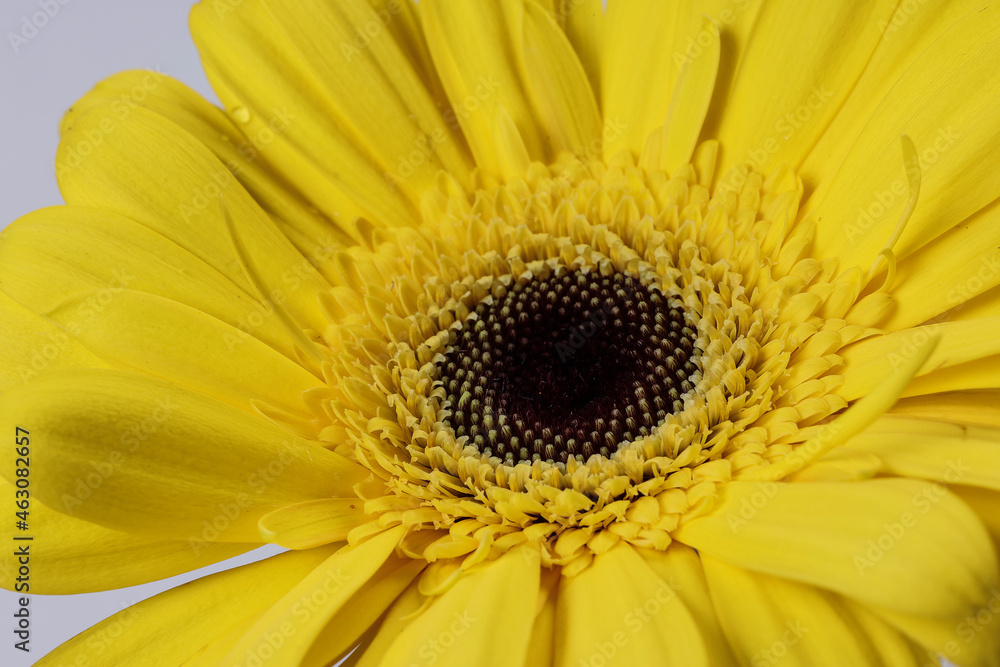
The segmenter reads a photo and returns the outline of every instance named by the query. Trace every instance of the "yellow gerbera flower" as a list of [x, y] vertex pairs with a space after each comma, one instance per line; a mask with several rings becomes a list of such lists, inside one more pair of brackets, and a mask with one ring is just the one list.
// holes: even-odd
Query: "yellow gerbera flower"
[[[330, 665], [350, 652], [349, 665], [855, 665], [1000, 665], [1000, 585], [995, 545], [1000, 537], [1000, 113], [1000, 7], [982, 0], [801, 3], [793, 0], [620, 1], [576, 0], [266, 2], [262, 0], [205, 0], [192, 13], [192, 31], [225, 112], [161, 74], [129, 71], [103, 82], [67, 113], [56, 168], [67, 206], [38, 211], [12, 224], [0, 242], [0, 359], [3, 498], [31, 499], [31, 593], [74, 593], [126, 586], [184, 572], [272, 542], [290, 552], [179, 587], [124, 611], [57, 649], [41, 665]], [[4, 548], [4, 586], [18, 586], [18, 556]]]

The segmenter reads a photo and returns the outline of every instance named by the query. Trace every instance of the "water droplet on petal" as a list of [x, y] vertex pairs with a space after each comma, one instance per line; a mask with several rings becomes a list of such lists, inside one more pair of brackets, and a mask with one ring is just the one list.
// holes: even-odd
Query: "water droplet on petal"
[[235, 107], [231, 112], [232, 118], [238, 122], [238, 123], [245, 124], [249, 122], [251, 118], [251, 115], [248, 109], [244, 107]]

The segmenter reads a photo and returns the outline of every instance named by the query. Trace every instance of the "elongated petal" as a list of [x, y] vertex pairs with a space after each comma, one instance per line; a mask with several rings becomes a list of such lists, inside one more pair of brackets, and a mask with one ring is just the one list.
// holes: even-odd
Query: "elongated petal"
[[334, 247], [350, 242], [350, 237], [321, 216], [298, 189], [296, 179], [279, 177], [269, 163], [267, 147], [274, 137], [273, 130], [244, 137], [236, 123], [223, 112], [179, 81], [157, 72], [142, 70], [132, 70], [115, 74], [102, 81], [73, 105], [63, 118], [61, 126], [68, 129], [74, 125], [77, 116], [95, 107], [108, 107], [117, 119], [127, 118], [134, 108], [141, 107], [163, 116], [209, 148], [255, 199], [279, 224], [304, 255], [316, 255], [315, 248], [323, 248], [332, 254]]
[[[66, 203], [102, 208], [131, 218], [168, 237], [243, 288], [255, 293], [239, 265], [223, 216], [223, 204], [235, 220], [241, 238], [267, 282], [267, 291], [261, 297], [291, 310], [302, 325], [321, 332], [326, 323], [314, 294], [330, 285], [278, 229], [226, 168], [206, 147], [167, 119], [144, 108], [136, 108], [123, 120], [116, 118], [109, 108], [97, 107], [76, 117], [71, 127], [66, 130], [57, 155], [57, 178]], [[73, 152], [94, 136], [102, 137], [85, 158]]]
[[[193, 549], [202, 541], [259, 542], [257, 520], [273, 508], [347, 492], [362, 477], [361, 467], [268, 423], [215, 400], [160, 380], [114, 371], [75, 371], [47, 377], [0, 396], [0, 418], [5, 429], [20, 426], [32, 433], [32, 487], [37, 498], [52, 507], [106, 527], [192, 541]], [[14, 477], [14, 450], [4, 450], [5, 476]]]
[[338, 610], [319, 633], [302, 662], [303, 667], [328, 667], [332, 656], [343, 656], [357, 644], [359, 639], [371, 632], [383, 614], [400, 596], [426, 566], [426, 561], [390, 557], [378, 572]]
[[770, 661], [778, 657], [783, 664], [804, 666], [851, 665], [878, 667], [883, 664], [858, 622], [837, 595], [810, 586], [745, 570], [709, 556], [702, 556], [708, 583], [723, 627], [736, 652], [751, 664]]
[[842, 372], [846, 382], [836, 391], [847, 400], [853, 400], [865, 395], [885, 377], [906, 363], [919, 347], [935, 336], [940, 336], [941, 340], [919, 372], [918, 376], [927, 375], [937, 370], [947, 368], [1000, 353], [1000, 341], [995, 334], [1000, 324], [1000, 318], [963, 322], [950, 322], [901, 331], [883, 336], [868, 338], [848, 347], [841, 352], [846, 364]]
[[[73, 594], [107, 590], [149, 582], [186, 572], [241, 554], [259, 546], [255, 544], [225, 543], [205, 545], [196, 550], [186, 541], [164, 539], [151, 535], [139, 535], [114, 530], [57, 512], [33, 498], [28, 506], [27, 530], [18, 530], [14, 522], [6, 522], [0, 532], [0, 537], [15, 547], [3, 551], [0, 561], [0, 587], [16, 591], [18, 565], [17, 548], [28, 547], [30, 552], [31, 594]], [[6, 481], [0, 481], [0, 497], [11, 499], [12, 503], [31, 497], [15, 494], [19, 490]], [[29, 534], [31, 541], [20, 539]]]
[[806, 157], [798, 171], [808, 186], [826, 188], [841, 166], [846, 155], [853, 149], [866, 124], [883, 104], [894, 85], [933, 44], [957, 22], [983, 7], [983, 0], [927, 0], [918, 6], [898, 2], [891, 17], [878, 23], [882, 36], [862, 74], [837, 112], [835, 117]]
[[216, 270], [162, 235], [137, 222], [106, 211], [73, 206], [42, 209], [20, 219], [4, 230], [0, 244], [0, 278], [7, 293], [36, 313], [46, 313], [68, 300], [85, 293], [96, 293], [96, 301], [83, 303], [86, 309], [79, 315], [92, 321], [98, 318], [114, 295], [125, 288], [162, 296], [198, 309], [258, 339], [293, 359], [294, 355], [286, 334], [268, 307]]
[[365, 522], [366, 518], [362, 508], [363, 502], [356, 498], [327, 498], [308, 501], [274, 510], [261, 518], [258, 524], [262, 540], [292, 549], [310, 548], [332, 542], [345, 540], [351, 529]]
[[668, 172], [674, 172], [690, 162], [707, 113], [714, 89], [720, 57], [720, 37], [718, 25], [705, 18], [698, 34], [705, 37], [698, 53], [685, 60], [678, 78], [664, 126], [660, 160], [660, 166]]
[[501, 173], [496, 150], [493, 128], [497, 107], [502, 106], [510, 116], [532, 159], [540, 159], [551, 156], [550, 146], [540, 131], [520, 75], [518, 62], [511, 41], [522, 30], [523, 0], [514, 0], [492, 3], [454, 3], [430, 0], [419, 4], [422, 23], [437, 70], [440, 74], [455, 114], [478, 165], [497, 174]]
[[35, 314], [0, 291], [0, 340], [5, 341], [0, 347], [0, 392], [23, 384], [41, 375], [76, 368], [101, 368], [107, 365], [66, 332], [51, 322]]
[[905, 391], [904, 396], [917, 396], [971, 390], [990, 390], [1000, 388], [1000, 355], [992, 355], [952, 366], [948, 366], [914, 379]]
[[922, 478], [946, 483], [980, 486], [1000, 491], [1000, 472], [995, 465], [1000, 451], [1000, 431], [986, 428], [900, 417], [884, 416], [864, 432], [848, 443], [848, 448], [875, 454], [882, 462], [884, 472], [900, 476]]
[[[225, 662], [233, 663], [251, 655], [256, 655], [263, 665], [280, 665], [297, 666], [308, 652], [315, 638], [331, 618], [361, 587], [365, 586], [391, 555], [404, 530], [401, 526], [381, 534], [352, 549], [339, 552], [329, 557], [271, 607], [231, 650]], [[269, 646], [266, 637], [276, 634], [285, 638], [280, 646]], [[352, 642], [356, 637], [344, 637], [345, 641]], [[359, 633], [368, 628], [358, 628]]]
[[614, 655], [621, 664], [641, 664], [651, 656], [657, 656], [658, 664], [666, 666], [709, 666], [708, 657], [703, 636], [695, 619], [667, 581], [661, 580], [632, 547], [621, 545], [604, 554], [596, 557], [589, 568], [560, 584], [556, 633], [556, 667], [570, 667], [590, 663], [593, 658]]
[[[838, 3], [827, 3], [821, 6], [804, 5], [793, 0], [762, 3], [745, 49], [740, 54], [730, 88], [724, 96], [719, 96], [709, 113], [718, 123], [717, 137], [723, 149], [719, 173], [724, 173], [733, 165], [748, 161], [765, 174], [783, 161], [796, 166], [808, 152], [846, 97], [863, 70], [882, 34], [878, 25], [892, 16], [895, 5], [891, 0], [856, 6]], [[773, 76], [776, 67], [782, 67], [782, 84], [775, 86]], [[848, 43], [841, 38], [844, 34], [853, 35]]]
[[898, 263], [892, 293], [896, 306], [889, 318], [880, 325], [889, 330], [896, 330], [924, 322], [954, 308], [962, 309], [967, 301], [1000, 283], [1000, 253], [983, 251], [987, 248], [1000, 248], [1000, 206], [993, 205], [981, 211]]
[[602, 0], [559, 0], [556, 9], [556, 18], [560, 22], [578, 57], [586, 72], [596, 98], [600, 101], [600, 63], [603, 40], [604, 9]]
[[298, 183], [332, 220], [341, 213], [346, 198], [351, 209], [373, 220], [397, 225], [411, 222], [414, 203], [440, 168], [462, 177], [472, 166], [458, 130], [448, 122], [387, 27], [407, 17], [399, 3], [388, 3], [379, 11], [363, 0], [351, 0], [334, 4], [312, 1], [287, 2], [279, 8], [257, 0], [252, 0], [229, 12], [219, 12], [210, 2], [194, 7], [190, 26], [212, 82], [231, 115], [251, 137], [268, 127], [278, 109], [287, 109], [289, 118], [265, 150], [277, 170]]
[[726, 485], [710, 514], [693, 519], [675, 533], [675, 538], [704, 553], [738, 567], [825, 588], [868, 604], [939, 619], [959, 619], [984, 602], [993, 586], [997, 586], [996, 557], [985, 529], [971, 510], [940, 486], [914, 480], [882, 479], [851, 483], [762, 483], [733, 482]]
[[[383, 656], [380, 664], [384, 667], [405, 664], [416, 656], [435, 656], [434, 663], [446, 667], [457, 667], [472, 664], [488, 667], [505, 667], [523, 664], [533, 624], [539, 581], [539, 561], [537, 552], [522, 548], [513, 550], [496, 560], [485, 564], [464, 576], [402, 631]], [[503, 650], [496, 650], [496, 637], [504, 637]]]
[[359, 647], [344, 663], [344, 667], [379, 667], [382, 663], [382, 659], [402, 632], [429, 600], [419, 592], [419, 583], [412, 583], [398, 598], [396, 602], [392, 605], [378, 624], [362, 641]]
[[178, 665], [212, 642], [226, 635], [229, 630], [263, 612], [329, 556], [329, 551], [319, 549], [303, 552], [291, 552], [199, 579], [136, 604], [103, 621], [60, 646], [36, 664], [45, 667], [81, 663], [81, 659], [96, 664], [131, 666]]
[[121, 290], [108, 300], [99, 317], [93, 317], [86, 303], [101, 303], [100, 294], [84, 294], [65, 302], [48, 314], [51, 319], [76, 334], [78, 339], [103, 357], [200, 392], [250, 412], [252, 399], [265, 400], [304, 415], [308, 413], [301, 399], [302, 393], [319, 385], [320, 381], [301, 367], [262, 343], [235, 328], [192, 308], [164, 298], [129, 290]]
[[842, 267], [868, 266], [888, 241], [906, 204], [904, 168], [899, 153], [899, 137], [904, 133], [911, 137], [918, 150], [923, 178], [919, 204], [894, 250], [896, 257], [906, 257], [996, 199], [1000, 186], [1000, 172], [992, 168], [991, 148], [1000, 136], [1000, 124], [993, 112], [1000, 97], [1000, 82], [994, 74], [1000, 66], [1000, 54], [994, 42], [1000, 23], [1000, 10], [987, 4], [956, 21], [910, 65], [867, 122], [833, 179], [826, 179], [807, 207], [809, 217], [826, 222], [817, 226], [814, 246], [825, 257], [839, 257]]
[[1000, 636], [992, 622], [983, 622], [1000, 611], [1000, 594], [995, 588], [989, 600], [960, 620], [953, 619], [948, 623], [941, 623], [938, 619], [934, 619], [876, 608], [870, 610], [915, 642], [924, 647], [929, 659], [946, 658], [954, 664], [993, 667], [1000, 667]]
[[601, 120], [596, 101], [585, 72], [569, 42], [550, 15], [532, 1], [524, 5], [524, 16], [520, 51], [523, 58], [531, 58], [524, 66], [527, 89], [542, 124], [556, 151], [569, 151], [592, 159], [601, 156]]
[[890, 410], [889, 414], [963, 424], [1000, 428], [1000, 390], [980, 390], [932, 394], [902, 399]]
[[669, 583], [691, 614], [703, 638], [711, 666], [737, 665], [735, 658], [719, 624], [719, 617], [711, 598], [704, 568], [698, 552], [678, 542], [673, 542], [665, 552], [646, 549], [638, 550], [647, 563], [662, 580]]

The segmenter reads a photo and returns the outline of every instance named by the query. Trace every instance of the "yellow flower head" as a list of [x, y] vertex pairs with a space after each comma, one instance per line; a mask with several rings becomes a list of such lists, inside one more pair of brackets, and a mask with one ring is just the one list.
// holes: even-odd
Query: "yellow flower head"
[[[56, 169], [67, 205], [27, 215], [0, 235], [1, 422], [30, 440], [30, 492], [36, 518], [35, 593], [72, 593], [131, 585], [190, 570], [272, 542], [291, 551], [151, 598], [84, 633], [38, 664], [68, 664], [100, 645], [100, 665], [329, 665], [342, 658], [362, 666], [845, 665], [999, 665], [1000, 411], [1000, 122], [1000, 11], [992, 1], [828, 3], [746, 0], [683, 3], [583, 0], [350, 0], [336, 3], [205, 0], [192, 11], [192, 30], [224, 112], [163, 75], [129, 71], [101, 83], [66, 115]], [[21, 489], [12, 447], [1, 471], [7, 496]], [[16, 563], [7, 556], [5, 586], [15, 586]]]

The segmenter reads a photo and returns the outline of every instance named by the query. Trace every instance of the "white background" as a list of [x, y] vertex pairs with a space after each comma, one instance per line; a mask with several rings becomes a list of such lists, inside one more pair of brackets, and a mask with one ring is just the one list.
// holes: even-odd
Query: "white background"
[[[32, 210], [62, 203], [54, 175], [54, 161], [58, 139], [58, 125], [63, 112], [105, 76], [126, 69], [154, 69], [177, 78], [215, 102], [187, 28], [189, 0], [159, 0], [151, 3], [132, 0], [1, 0], [0, 5], [0, 219], [0, 228]], [[95, 594], [71, 596], [31, 596], [31, 652], [27, 654], [15, 649], [13, 612], [17, 609], [17, 594], [0, 591], [0, 666], [27, 667], [67, 639], [126, 606], [198, 576], [199, 571], [153, 584]], [[0, 498], [0, 521], [14, 521], [13, 499]], [[242, 563], [278, 551], [271, 549], [236, 559]], [[23, 35], [28, 42], [12, 46], [10, 34]], [[41, 28], [23, 26], [34, 19]], [[44, 16], [45, 5], [54, 16]], [[7, 544], [0, 544], [0, 549], [13, 548]], [[220, 565], [205, 571], [224, 569]]]

